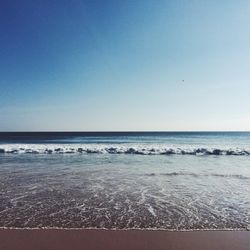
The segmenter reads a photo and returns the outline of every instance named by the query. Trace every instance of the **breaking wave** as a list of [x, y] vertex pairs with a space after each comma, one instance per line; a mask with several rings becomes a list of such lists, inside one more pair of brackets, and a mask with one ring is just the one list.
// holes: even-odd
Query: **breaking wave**
[[13, 154], [25, 153], [30, 154], [83, 154], [81, 153], [90, 154], [126, 154], [149, 155], [209, 155], [250, 155], [250, 149], [232, 148], [227, 149], [219, 148], [208, 148], [192, 147], [188, 148], [174, 147], [169, 147], [162, 145], [149, 145], [151, 146], [143, 145], [118, 145], [107, 145], [85, 144], [47, 144], [49, 145], [41, 144], [7, 144], [3, 145], [0, 145], [0, 153]]
[[245, 176], [240, 174], [229, 174], [211, 173], [202, 173], [184, 172], [169, 172], [167, 173], [149, 173], [144, 175], [149, 176], [159, 176], [157, 175], [164, 176], [184, 176], [201, 177], [210, 177], [208, 176], [215, 177], [227, 178], [242, 179], [248, 179], [250, 178], [249, 176]]

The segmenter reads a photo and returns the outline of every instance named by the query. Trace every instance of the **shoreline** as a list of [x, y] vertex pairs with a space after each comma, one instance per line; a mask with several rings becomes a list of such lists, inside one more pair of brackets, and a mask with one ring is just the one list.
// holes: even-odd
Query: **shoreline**
[[155, 230], [139, 230], [135, 229], [127, 230], [89, 229], [16, 229], [1, 229], [0, 230], [0, 250], [29, 250], [34, 249], [38, 250], [42, 249], [45, 250], [49, 249], [58, 250], [75, 249], [73, 250], [87, 249], [91, 250], [100, 249], [107, 249], [111, 250], [116, 249], [122, 250], [137, 249], [157, 249], [180, 250], [180, 249], [191, 250], [225, 249], [230, 250], [236, 249], [241, 250], [245, 250], [249, 249], [250, 241], [250, 232], [246, 230], [242, 231], [237, 230], [231, 231], [212, 230], [198, 231], [177, 231]]
[[89, 231], [87, 230], [110, 231], [149, 231], [170, 232], [211, 232], [240, 232], [249, 231], [250, 233], [250, 228], [246, 227], [247, 228], [222, 228], [214, 229], [210, 228], [206, 229], [175, 229], [155, 228], [101, 228], [91, 227], [81, 228], [77, 228], [55, 227], [0, 227], [0, 231], [3, 230], [59, 230], [57, 231], [64, 230], [72, 230], [79, 231], [84, 230]]

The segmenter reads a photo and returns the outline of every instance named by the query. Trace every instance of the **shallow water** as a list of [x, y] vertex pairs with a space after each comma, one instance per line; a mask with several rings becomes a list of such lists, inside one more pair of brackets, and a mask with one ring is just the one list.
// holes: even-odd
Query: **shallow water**
[[[0, 227], [30, 227], [97, 228], [117, 228], [121, 229], [136, 228], [158, 228], [170, 230], [217, 229], [238, 229], [247, 228], [250, 224], [250, 156], [246, 155], [162, 154], [109, 153], [105, 152], [92, 153], [84, 152], [71, 154], [47, 153], [34, 154], [12, 153], [0, 153]], [[132, 138], [128, 136], [124, 138], [109, 138], [101, 136], [74, 140], [69, 138], [57, 139], [53, 138], [53, 142], [47, 139], [31, 140], [16, 140], [3, 138], [0, 148], [7, 145], [16, 146], [21, 143], [31, 147], [39, 145], [59, 146], [82, 144], [113, 146], [134, 147], [141, 146], [145, 147], [154, 146], [169, 147], [170, 143], [175, 149], [181, 144], [186, 147], [190, 146], [216, 148], [234, 147], [243, 150], [248, 150], [249, 141], [247, 136], [236, 137], [208, 138], [194, 138], [182, 139], [172, 135], [171, 142], [163, 138]]]

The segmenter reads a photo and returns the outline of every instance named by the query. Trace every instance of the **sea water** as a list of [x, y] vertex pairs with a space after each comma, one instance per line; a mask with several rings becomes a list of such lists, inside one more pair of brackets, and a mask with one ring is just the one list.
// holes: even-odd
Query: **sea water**
[[250, 133], [246, 132], [143, 132], [55, 133], [0, 133], [0, 227], [34, 228], [39, 227], [127, 229], [133, 228], [146, 229], [185, 230], [206, 229], [247, 229], [250, 224]]

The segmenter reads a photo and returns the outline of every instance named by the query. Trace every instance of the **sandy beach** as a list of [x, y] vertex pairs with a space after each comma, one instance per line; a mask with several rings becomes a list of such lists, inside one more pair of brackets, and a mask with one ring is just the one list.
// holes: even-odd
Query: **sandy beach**
[[245, 250], [249, 249], [250, 241], [250, 232], [246, 231], [204, 231], [182, 232], [157, 231], [129, 230], [125, 231], [121, 230], [74, 230], [40, 229], [26, 230], [12, 229], [0, 229], [0, 250], [47, 250], [51, 249], [56, 250], [67, 250], [71, 249], [75, 250], [82, 249], [94, 250], [107, 249], [111, 250], [115, 249], [124, 250], [134, 249], [138, 250], [143, 249], [150, 249], [187, 250], [217, 250]]

